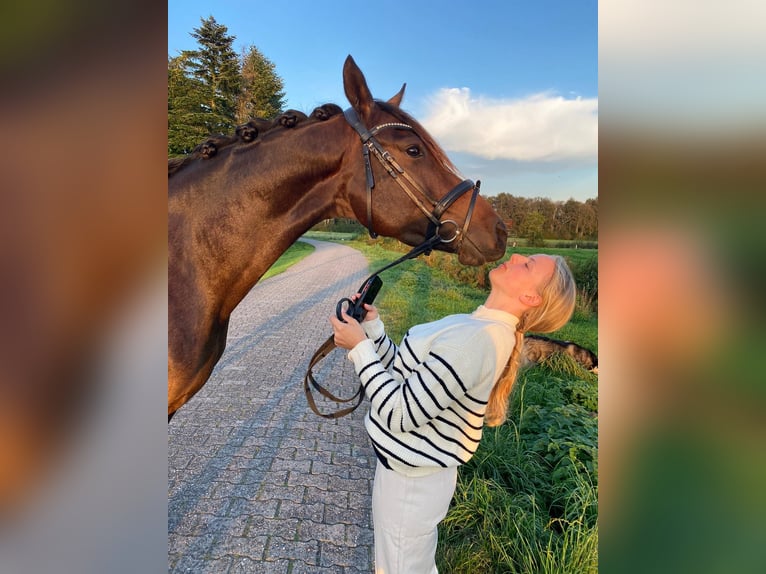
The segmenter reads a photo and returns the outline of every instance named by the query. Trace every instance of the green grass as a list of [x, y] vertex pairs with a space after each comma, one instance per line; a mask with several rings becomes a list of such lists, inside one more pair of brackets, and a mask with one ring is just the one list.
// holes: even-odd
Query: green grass
[[592, 408], [596, 407], [596, 378], [554, 370], [549, 364], [523, 372], [512, 395], [508, 422], [494, 429], [486, 428], [480, 447], [472, 460], [460, 469], [458, 485], [449, 513], [440, 527], [440, 541], [437, 559], [440, 569], [456, 574], [497, 573], [595, 573], [597, 569], [597, 420]]
[[264, 280], [268, 278], [283, 272], [291, 266], [309, 255], [314, 251], [315, 247], [310, 244], [299, 240], [289, 247], [271, 267], [267, 271], [260, 280]]
[[317, 231], [313, 230], [305, 233], [304, 236], [311, 239], [330, 241], [347, 241], [355, 239], [359, 236], [359, 232], [344, 232], [322, 231]]

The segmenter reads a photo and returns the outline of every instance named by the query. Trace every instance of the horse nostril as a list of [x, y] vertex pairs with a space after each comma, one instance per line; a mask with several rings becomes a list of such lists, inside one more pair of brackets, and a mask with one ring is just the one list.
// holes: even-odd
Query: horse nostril
[[508, 231], [506, 226], [503, 221], [498, 221], [496, 227], [497, 237], [503, 241], [506, 241], [508, 236]]

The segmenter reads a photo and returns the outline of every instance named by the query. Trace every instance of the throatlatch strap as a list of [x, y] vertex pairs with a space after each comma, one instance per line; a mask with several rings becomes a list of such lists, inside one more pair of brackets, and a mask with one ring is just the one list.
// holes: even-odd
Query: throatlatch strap
[[[304, 389], [307, 399], [308, 404], [314, 413], [323, 418], [334, 419], [345, 416], [356, 410], [361, 403], [364, 397], [364, 390], [361, 382], [356, 394], [347, 399], [343, 399], [336, 396], [330, 392], [316, 381], [312, 372], [313, 368], [317, 363], [328, 355], [336, 346], [334, 342], [334, 335], [331, 335], [319, 348], [311, 358], [307, 372], [304, 378]], [[353, 406], [344, 408], [332, 413], [325, 414], [319, 411], [311, 391], [311, 386], [323, 396], [338, 403], [347, 403], [357, 399], [357, 401]]]

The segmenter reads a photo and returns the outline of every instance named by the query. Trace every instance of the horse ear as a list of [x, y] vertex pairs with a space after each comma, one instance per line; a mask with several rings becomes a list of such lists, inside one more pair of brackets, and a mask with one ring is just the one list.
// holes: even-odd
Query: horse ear
[[401, 102], [403, 98], [406, 86], [405, 82], [402, 87], [398, 93], [388, 100], [388, 103], [393, 105], [397, 107], [401, 107]]
[[361, 117], [365, 117], [370, 111], [373, 105], [373, 98], [363, 74], [351, 56], [350, 54], [345, 61], [343, 70], [344, 88], [346, 96], [352, 106]]

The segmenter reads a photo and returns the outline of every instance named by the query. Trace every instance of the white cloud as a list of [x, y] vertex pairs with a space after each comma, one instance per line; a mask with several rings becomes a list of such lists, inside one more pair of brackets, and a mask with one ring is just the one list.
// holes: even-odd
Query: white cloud
[[535, 94], [522, 99], [504, 100], [473, 98], [469, 88], [446, 88], [440, 90], [429, 102], [422, 123], [447, 151], [467, 153], [489, 159], [509, 159], [521, 161], [557, 161], [596, 162], [598, 143], [598, 98], [584, 98], [568, 99], [548, 93]]

